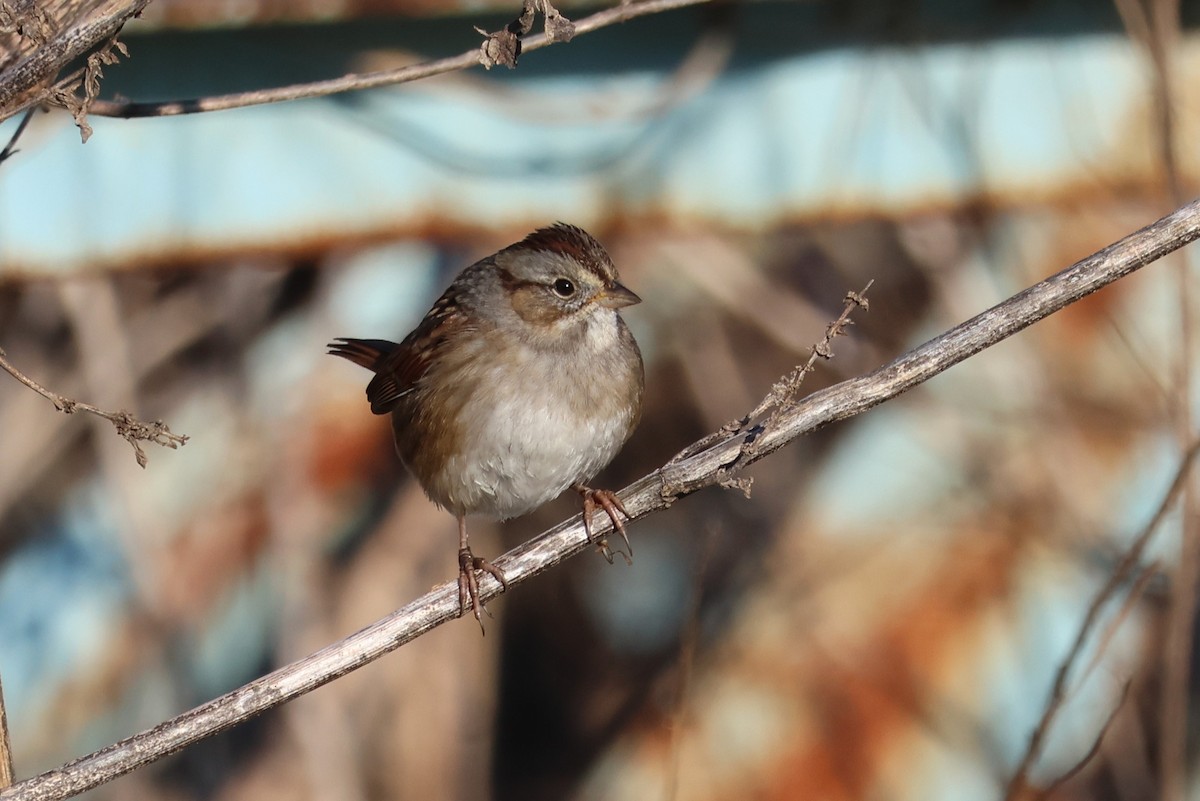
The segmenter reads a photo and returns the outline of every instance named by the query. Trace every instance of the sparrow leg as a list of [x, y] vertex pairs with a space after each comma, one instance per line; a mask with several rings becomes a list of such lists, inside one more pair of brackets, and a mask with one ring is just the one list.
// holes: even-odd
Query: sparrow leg
[[[583, 504], [583, 520], [588, 541], [593, 541], [592, 526], [592, 516], [598, 506], [606, 512], [614, 527], [621, 536], [628, 552], [620, 552], [628, 564], [632, 565], [632, 549], [625, 525], [621, 518], [631, 519], [623, 504], [615, 493], [609, 490], [588, 488], [579, 482], [570, 487], [580, 494]], [[598, 541], [598, 550], [611, 565], [613, 561], [613, 552], [609, 547], [606, 537]]]
[[502, 572], [487, 560], [473, 555], [468, 544], [465, 517], [458, 516], [460, 545], [459, 554], [459, 572], [458, 585], [460, 610], [464, 615], [469, 607], [483, 630], [482, 613], [488, 611], [479, 598], [479, 589], [476, 571], [482, 571], [490, 574], [498, 581], [504, 591], [509, 587]]

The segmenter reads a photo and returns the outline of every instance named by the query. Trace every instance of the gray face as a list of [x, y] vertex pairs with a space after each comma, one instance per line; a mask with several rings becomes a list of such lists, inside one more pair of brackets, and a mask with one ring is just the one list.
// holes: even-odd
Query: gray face
[[500, 271], [501, 279], [509, 293], [512, 308], [523, 321], [535, 327], [546, 327], [580, 317], [598, 309], [594, 304], [605, 288], [603, 280], [592, 271], [571, 257], [556, 252], [532, 251], [514, 254], [506, 268]]
[[527, 326], [529, 335], [545, 337], [565, 336], [597, 315], [612, 316], [614, 308], [623, 304], [606, 302], [607, 292], [617, 289], [616, 270], [601, 245], [580, 229], [561, 225], [536, 232], [521, 242], [502, 251], [494, 257], [496, 272], [512, 312]]

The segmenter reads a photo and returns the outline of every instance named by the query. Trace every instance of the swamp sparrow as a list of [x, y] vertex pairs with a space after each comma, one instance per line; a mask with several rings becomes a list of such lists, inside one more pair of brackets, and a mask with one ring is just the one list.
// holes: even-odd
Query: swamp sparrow
[[[586, 535], [591, 542], [591, 516], [600, 506], [630, 547], [620, 514], [628, 515], [616, 494], [584, 485], [617, 454], [640, 418], [644, 373], [640, 350], [617, 310], [641, 300], [617, 280], [617, 271], [601, 244], [581, 228], [561, 223], [540, 230], [463, 270], [412, 332], [399, 344], [384, 340], [340, 339], [329, 345], [330, 351], [376, 373], [365, 391], [375, 414], [391, 413], [397, 452], [432, 501], [456, 515], [459, 529], [459, 600], [482, 623], [476, 570], [489, 573], [506, 589], [505, 577], [491, 563], [470, 553], [464, 517], [473, 513], [503, 520], [527, 513], [571, 488], [581, 494]], [[601, 541], [602, 552], [611, 562], [612, 552]]]

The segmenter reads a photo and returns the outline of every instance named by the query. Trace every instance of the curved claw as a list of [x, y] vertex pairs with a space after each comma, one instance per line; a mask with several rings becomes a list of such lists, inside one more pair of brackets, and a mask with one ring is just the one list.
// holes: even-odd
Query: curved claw
[[502, 572], [487, 560], [473, 555], [469, 547], [462, 547], [459, 551], [459, 572], [458, 583], [460, 612], [465, 615], [469, 607], [483, 631], [482, 614], [486, 612], [490, 618], [492, 616], [480, 599], [477, 571], [485, 572], [493, 576], [501, 586], [502, 591], [507, 591], [508, 585]]
[[[632, 565], [632, 548], [624, 521], [620, 518], [632, 519], [618, 496], [611, 490], [589, 488], [581, 484], [576, 484], [571, 487], [581, 495], [583, 506], [583, 519], [587, 541], [594, 541], [592, 530], [592, 517], [597, 507], [602, 508], [611, 520], [613, 527], [621, 536], [625, 545], [626, 551], [615, 551], [622, 555], [628, 565]], [[597, 542], [599, 553], [612, 565], [614, 551], [609, 547], [606, 537]]]

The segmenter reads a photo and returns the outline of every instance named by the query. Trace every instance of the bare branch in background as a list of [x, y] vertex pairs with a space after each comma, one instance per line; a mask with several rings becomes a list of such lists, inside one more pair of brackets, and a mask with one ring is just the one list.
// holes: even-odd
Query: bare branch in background
[[[774, 424], [752, 434], [733, 434], [688, 458], [673, 461], [624, 489], [620, 495], [633, 520], [667, 508], [684, 496], [735, 477], [744, 468], [814, 430], [858, 414], [900, 394], [1170, 252], [1200, 238], [1200, 201], [1196, 201], [980, 314], [872, 372], [818, 391], [783, 412]], [[82, 793], [313, 690], [371, 662], [444, 623], [462, 615], [456, 581], [446, 582], [400, 609], [344, 639], [157, 726], [0, 792], [2, 801], [51, 801]], [[512, 588], [591, 546], [577, 515], [495, 560]], [[480, 593], [482, 602], [498, 596], [500, 585], [486, 578]], [[1180, 483], [1198, 448], [1188, 452], [1176, 483]], [[1135, 564], [1142, 550], [1134, 548], [1122, 564]], [[1129, 568], [1120, 567], [1109, 583], [1118, 585]], [[602, 535], [611, 530], [611, 522], [602, 518], [596, 533]]]
[[114, 425], [119, 435], [128, 441], [133, 448], [138, 464], [144, 468], [149, 460], [139, 443], [143, 441], [174, 449], [187, 443], [189, 436], [172, 433], [164, 421], [143, 422], [126, 411], [108, 412], [89, 404], [65, 397], [42, 386], [16, 368], [8, 359], [4, 351], [0, 348], [0, 367], [26, 386], [51, 401], [58, 410], [67, 414], [82, 411], [104, 418]]
[[[1200, 568], [1200, 492], [1194, 479], [1185, 487], [1179, 556], [1171, 576], [1171, 590], [1159, 696], [1159, 722], [1160, 740], [1158, 755], [1160, 798], [1166, 801], [1183, 801], [1188, 795], [1189, 688], [1193, 667], [1194, 629]], [[1148, 35], [1145, 41], [1153, 66], [1153, 92], [1159, 160], [1171, 205], [1178, 205], [1186, 197], [1180, 146], [1181, 129], [1175, 105], [1177, 92], [1184, 84], [1180, 70], [1181, 9], [1179, 0], [1151, 0], [1143, 5]], [[1176, 436], [1181, 445], [1196, 435], [1192, 393], [1195, 321], [1193, 280], [1196, 270], [1190, 259], [1183, 258], [1175, 264], [1179, 313], [1179, 328], [1174, 410]]]
[[0, 164], [16, 153], [16, 144], [23, 133], [37, 108], [29, 108], [25, 113], [6, 146], [0, 152]]
[[[6, 12], [14, 21], [9, 25], [25, 35], [20, 48], [13, 53], [0, 48], [0, 122], [46, 100], [86, 72], [86, 67], [64, 82], [55, 83], [59, 73], [69, 65], [107, 42], [111, 42], [127, 21], [140, 13], [151, 0], [95, 0], [89, 3], [59, 3], [54, 8], [64, 17], [47, 21], [45, 25], [31, 26], [30, 16], [21, 13], [24, 3], [6, 3], [0, 12]], [[38, 36], [31, 35], [34, 26], [40, 32]]]
[[12, 784], [15, 778], [8, 725], [3, 693], [2, 681], [0, 681], [0, 791]]
[[[1038, 724], [1032, 734], [1027, 748], [1009, 783], [1005, 796], [1006, 801], [1014, 801], [1022, 796], [1027, 785], [1029, 772], [1040, 756], [1050, 728], [1067, 697], [1067, 683], [1084, 650], [1084, 645], [1098, 621], [1102, 610], [1139, 566], [1147, 545], [1187, 484], [1193, 462], [1200, 449], [1200, 439], [1192, 444], [1184, 456], [1167, 491], [1164, 495], [1156, 512], [1134, 540], [1113, 572], [1092, 601], [1071, 647], [1056, 673], [1051, 693]], [[1187, 208], [1198, 206], [1194, 203]]]
[[[116, 38], [125, 22], [143, 9], [149, 0], [120, 3], [108, 2], [120, 10], [75, 27], [67, 34], [48, 41], [15, 67], [7, 68], [0, 57], [0, 121], [41, 102], [61, 106], [71, 112], [85, 142], [91, 133], [87, 115], [125, 118], [178, 115], [230, 109], [400, 84], [481, 65], [489, 68], [499, 63], [514, 68], [519, 55], [630, 19], [684, 7], [707, 3], [713, 0], [646, 0], [624, 3], [592, 15], [576, 23], [565, 18], [546, 0], [524, 0], [521, 15], [498, 33], [487, 35], [480, 47], [455, 56], [384, 71], [347, 75], [329, 80], [220, 96], [179, 101], [140, 103], [97, 100], [98, 80], [102, 66], [116, 62], [116, 51], [129, 55]], [[91, 49], [85, 67], [54, 83], [55, 76], [63, 67]], [[524, 41], [533, 23], [535, 9], [542, 9], [546, 32]]]
[[[483, 63], [480, 48], [474, 48], [459, 55], [388, 70], [348, 75], [328, 80], [212, 97], [168, 102], [145, 103], [98, 101], [91, 103], [90, 114], [123, 118], [178, 115], [223, 110], [307, 98], [327, 96], [344, 92], [396, 85], [477, 66]], [[711, 2], [713, 0], [643, 0], [623, 4], [599, 12], [572, 24], [576, 36], [639, 17]], [[521, 42], [520, 53], [532, 52], [564, 39], [542, 33]], [[0, 121], [4, 118], [0, 104]]]
[[1081, 772], [1095, 757], [1099, 753], [1108, 732], [1111, 728], [1124, 704], [1127, 699], [1132, 683], [1127, 680], [1124, 684], [1121, 692], [1117, 700], [1088, 751], [1073, 766], [1043, 789], [1036, 793], [1035, 797], [1039, 799], [1048, 797]]
[[701, 617], [706, 577], [716, 548], [718, 528], [713, 522], [706, 529], [699, 557], [692, 571], [691, 594], [685, 619], [686, 623], [679, 643], [677, 688], [674, 697], [669, 749], [669, 768], [663, 798], [667, 801], [677, 801], [679, 793], [684, 735], [688, 728], [689, 715], [694, 672], [696, 668], [696, 656], [701, 637]]
[[[1162, 677], [1159, 686], [1159, 746], [1157, 750], [1160, 798], [1166, 801], [1181, 801], [1187, 796], [1188, 774], [1187, 756], [1189, 683], [1191, 678], [1195, 615], [1200, 567], [1200, 496], [1194, 481], [1185, 488], [1178, 560], [1172, 560], [1169, 606], [1166, 617], [1166, 633], [1162, 656]], [[1154, 134], [1158, 160], [1170, 206], [1180, 205], [1186, 197], [1180, 155], [1180, 127], [1175, 105], [1177, 92], [1181, 88], [1179, 50], [1181, 23], [1179, 0], [1115, 0], [1115, 5], [1131, 39], [1143, 46], [1151, 66]], [[1192, 302], [1194, 267], [1187, 258], [1175, 263], [1179, 316], [1178, 359], [1175, 371], [1173, 412], [1176, 436], [1182, 448], [1196, 435], [1192, 399], [1195, 315]]]

